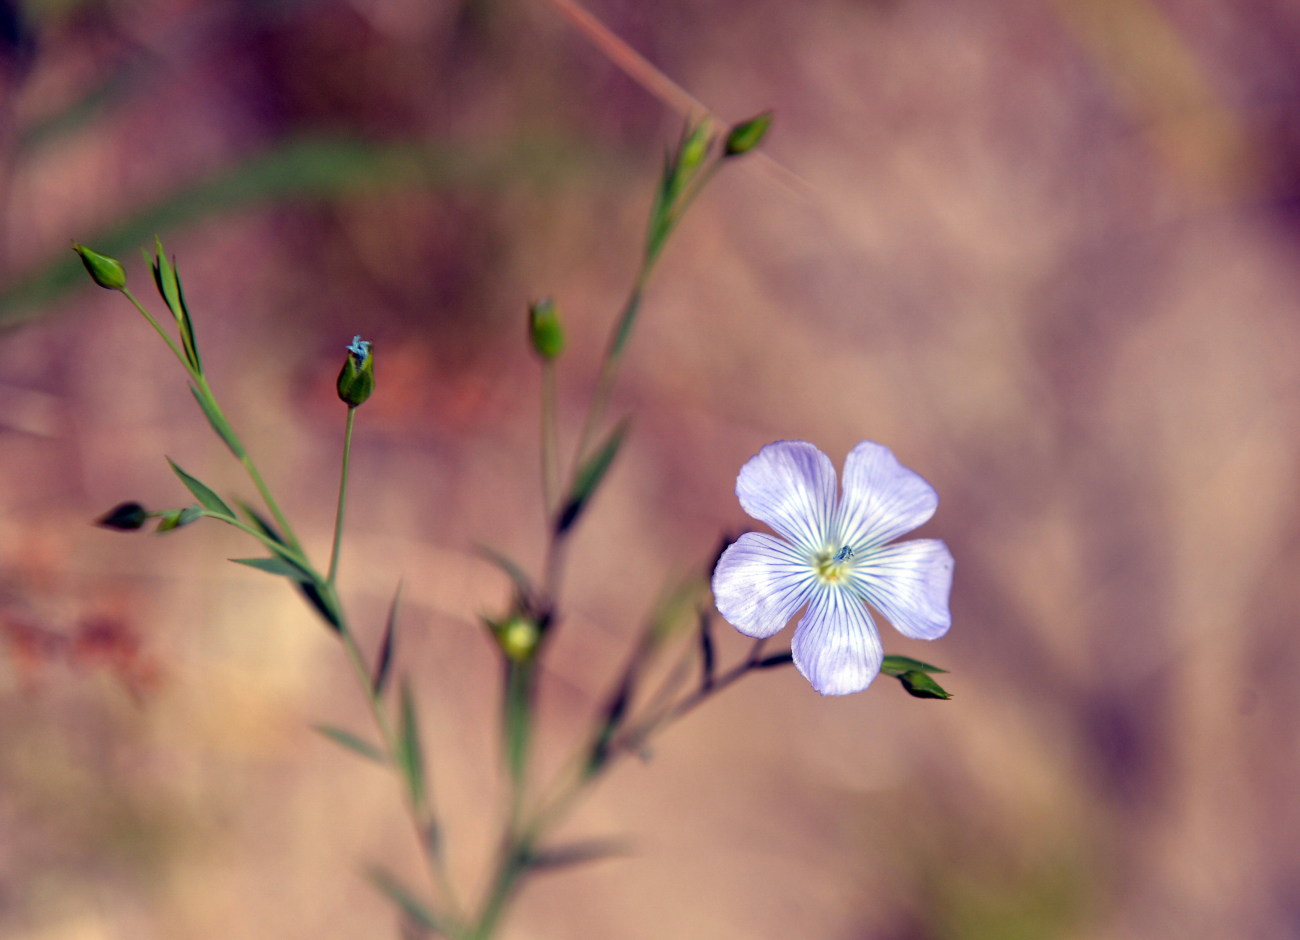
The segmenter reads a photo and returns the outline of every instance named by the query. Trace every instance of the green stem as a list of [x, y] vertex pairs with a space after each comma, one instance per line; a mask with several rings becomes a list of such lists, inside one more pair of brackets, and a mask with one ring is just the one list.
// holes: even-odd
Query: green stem
[[542, 473], [544, 504], [543, 508], [547, 518], [554, 512], [559, 498], [557, 492], [559, 473], [559, 459], [556, 397], [556, 370], [553, 360], [545, 360], [542, 365], [541, 429]]
[[335, 584], [343, 528], [346, 497], [349, 474], [350, 455], [356, 407], [348, 407], [345, 428], [338, 500], [327, 582], [331, 585]]
[[123, 287], [120, 291], [145, 319], [163, 340], [172, 352], [193, 378], [198, 378], [180, 349], [174, 341], [153, 316], [137, 299], [128, 288]]
[[636, 318], [652, 263], [647, 260], [643, 262], [633, 287], [612, 332], [595, 390], [592, 397], [574, 455], [568, 479], [569, 487], [583, 462], [603, 416], [613, 389], [622, 355]]

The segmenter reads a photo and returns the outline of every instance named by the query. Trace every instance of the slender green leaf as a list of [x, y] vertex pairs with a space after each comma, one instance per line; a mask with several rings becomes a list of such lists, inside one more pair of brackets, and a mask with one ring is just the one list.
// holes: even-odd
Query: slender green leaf
[[886, 655], [882, 663], [881, 672], [888, 676], [897, 677], [908, 671], [914, 671], [924, 673], [945, 673], [949, 671], [906, 656]]
[[282, 576], [301, 583], [309, 583], [311, 579], [298, 566], [279, 556], [267, 558], [235, 558], [228, 560], [275, 575]]
[[391, 672], [394, 656], [397, 616], [403, 586], [399, 583], [390, 607], [372, 679], [372, 693], [377, 698], [382, 695]]
[[425, 771], [423, 754], [418, 725], [418, 716], [412, 690], [408, 681], [403, 681], [401, 689], [401, 708], [395, 757], [406, 784], [412, 805], [419, 811], [425, 805]]
[[178, 272], [176, 272], [176, 290], [179, 305], [178, 324], [184, 352], [195, 373], [202, 374], [203, 370], [192, 320], [188, 310]]
[[179, 295], [179, 290], [174, 266], [167, 257], [159, 237], [155, 235], [154, 241], [156, 253], [150, 264], [157, 289], [160, 295], [179, 324], [181, 319]]
[[603, 444], [584, 463], [575, 477], [572, 489], [556, 521], [556, 530], [559, 535], [571, 528], [587, 505], [610, 468], [625, 438], [629, 423], [625, 420], [617, 425]]
[[519, 598], [526, 601], [534, 597], [534, 590], [531, 580], [525, 571], [513, 560], [489, 546], [483, 545], [478, 545], [477, 550], [485, 558], [491, 562], [510, 578]]
[[334, 631], [339, 633], [343, 632], [343, 621], [335, 604], [321, 589], [317, 581], [311, 580], [298, 582], [299, 590], [309, 604]]
[[233, 430], [217, 408], [214, 402], [210, 401], [196, 386], [190, 385], [191, 391], [213, 429], [228, 447], [237, 459], [243, 460], [246, 454]]
[[388, 759], [378, 747], [350, 732], [332, 725], [318, 724], [313, 726], [314, 730], [343, 747], [350, 750], [359, 755], [383, 765], [388, 765]]
[[529, 868], [536, 871], [552, 871], [620, 856], [632, 854], [630, 848], [624, 843], [611, 840], [588, 840], [564, 845], [560, 845], [535, 851], [528, 859]]
[[386, 870], [376, 867], [368, 870], [367, 875], [372, 884], [401, 910], [406, 917], [424, 929], [446, 934], [446, 929], [432, 910], [411, 891]]
[[232, 509], [208, 486], [186, 472], [168, 457], [167, 460], [174, 472], [197, 500], [207, 509], [216, 514], [225, 516], [232, 520], [236, 518]]
[[253, 507], [246, 503], [241, 502], [240, 507], [250, 520], [255, 528], [262, 532], [268, 539], [281, 545], [287, 544], [275, 526]]

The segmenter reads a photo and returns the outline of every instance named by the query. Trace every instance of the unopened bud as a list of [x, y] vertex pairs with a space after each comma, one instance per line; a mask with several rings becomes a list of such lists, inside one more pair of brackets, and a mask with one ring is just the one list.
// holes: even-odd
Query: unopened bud
[[565, 345], [565, 336], [555, 303], [547, 297], [529, 304], [529, 324], [530, 340], [534, 351], [545, 361], [553, 361], [562, 353]]
[[537, 648], [540, 634], [537, 624], [530, 619], [516, 616], [500, 624], [493, 626], [498, 644], [507, 657], [514, 662], [526, 662], [531, 659]]
[[898, 677], [900, 682], [908, 693], [915, 697], [947, 700], [952, 698], [951, 694], [941, 687], [928, 673], [914, 670], [901, 673]]
[[98, 253], [74, 241], [72, 248], [79, 256], [88, 273], [97, 285], [103, 288], [113, 290], [122, 290], [127, 282], [125, 270], [121, 263], [114, 259]]
[[104, 527], [121, 531], [135, 531], [143, 527], [148, 518], [148, 514], [144, 506], [137, 502], [125, 502], [115, 507], [96, 520], [96, 524]]
[[760, 145], [768, 130], [773, 118], [772, 111], [766, 111], [752, 118], [734, 125], [727, 135], [724, 146], [724, 157], [731, 157], [745, 154]]
[[374, 388], [374, 358], [370, 342], [361, 339], [360, 335], [356, 335], [347, 349], [347, 356], [337, 381], [337, 389], [340, 399], [351, 408], [359, 406], [369, 398]]

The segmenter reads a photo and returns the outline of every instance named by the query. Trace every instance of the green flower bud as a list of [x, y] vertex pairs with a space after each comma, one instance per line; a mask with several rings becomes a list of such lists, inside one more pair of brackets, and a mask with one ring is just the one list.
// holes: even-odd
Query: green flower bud
[[115, 507], [96, 520], [96, 524], [104, 527], [121, 531], [135, 531], [143, 527], [149, 515], [145, 508], [139, 502], [125, 502]]
[[947, 700], [953, 697], [944, 689], [926, 672], [912, 670], [901, 673], [898, 677], [900, 682], [908, 693], [915, 697]]
[[516, 616], [502, 623], [492, 625], [498, 645], [509, 659], [518, 663], [528, 662], [536, 651], [540, 637], [540, 631], [536, 622], [524, 617]]
[[127, 281], [125, 270], [121, 263], [114, 259], [100, 254], [74, 241], [72, 248], [79, 256], [88, 273], [97, 285], [103, 288], [113, 290], [123, 290]]
[[529, 305], [529, 323], [530, 339], [533, 349], [543, 360], [551, 361], [559, 357], [565, 347], [565, 334], [555, 305], [551, 299], [543, 298]]
[[374, 388], [374, 358], [369, 341], [362, 340], [359, 334], [347, 348], [348, 354], [337, 381], [337, 389], [340, 399], [351, 408], [359, 406], [369, 398]]
[[773, 112], [766, 111], [750, 119], [741, 122], [732, 127], [726, 138], [724, 146], [724, 157], [730, 157], [744, 154], [756, 148], [763, 140], [773, 119]]

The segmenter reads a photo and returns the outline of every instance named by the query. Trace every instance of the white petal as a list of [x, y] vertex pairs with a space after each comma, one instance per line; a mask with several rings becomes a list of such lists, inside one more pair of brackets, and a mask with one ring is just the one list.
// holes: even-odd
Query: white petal
[[793, 663], [822, 695], [841, 695], [865, 690], [879, 672], [883, 659], [883, 651], [877, 631], [863, 602], [850, 591], [832, 588], [819, 591], [814, 595], [804, 616], [797, 626], [792, 643]]
[[885, 543], [920, 526], [932, 516], [938, 504], [937, 492], [919, 475], [902, 465], [887, 447], [873, 442], [861, 442], [847, 456], [844, 470], [843, 493], [836, 522], [842, 540], [856, 551]]
[[898, 631], [911, 638], [931, 640], [943, 636], [952, 624], [949, 603], [955, 562], [943, 541], [926, 539], [897, 543], [874, 551], [854, 569], [854, 586], [877, 609], [887, 617]]
[[744, 510], [754, 518], [766, 523], [793, 543], [813, 551], [823, 547], [834, 510], [837, 484], [835, 470], [829, 459], [812, 444], [801, 441], [780, 441], [765, 446], [741, 468], [736, 487], [736, 493]]
[[780, 539], [764, 533], [745, 533], [722, 554], [715, 568], [711, 584], [716, 606], [724, 618], [742, 633], [755, 638], [769, 637], [779, 631], [807, 601], [816, 582], [814, 574], [801, 555]]

